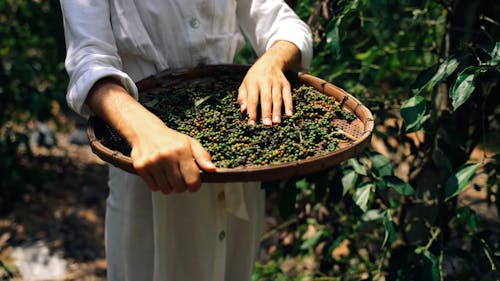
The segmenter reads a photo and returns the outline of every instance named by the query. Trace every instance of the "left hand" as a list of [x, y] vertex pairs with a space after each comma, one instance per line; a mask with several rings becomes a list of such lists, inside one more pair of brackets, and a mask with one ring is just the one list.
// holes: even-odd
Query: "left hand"
[[249, 124], [256, 124], [257, 120], [257, 109], [260, 101], [261, 111], [261, 117], [263, 124], [268, 126], [281, 123], [282, 107], [284, 104], [285, 116], [292, 116], [293, 112], [293, 105], [290, 84], [283, 72], [298, 66], [300, 62], [300, 51], [293, 43], [286, 41], [278, 41], [256, 61], [249, 70], [238, 90], [238, 101], [242, 113], [247, 113], [249, 117]]

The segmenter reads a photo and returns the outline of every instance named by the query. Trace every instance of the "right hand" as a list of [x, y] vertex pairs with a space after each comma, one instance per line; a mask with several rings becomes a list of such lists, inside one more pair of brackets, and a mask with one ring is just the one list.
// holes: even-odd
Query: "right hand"
[[205, 150], [199, 142], [192, 138], [169, 128], [156, 116], [149, 111], [127, 93], [120, 83], [112, 78], [103, 78], [94, 84], [86, 100], [86, 104], [91, 108], [93, 112], [102, 118], [128, 140], [132, 147], [131, 156], [135, 170], [145, 181], [151, 190], [160, 191], [165, 194], [173, 192], [195, 191], [199, 190], [201, 184], [200, 175], [200, 168], [207, 172], [213, 172], [217, 169], [211, 161], [209, 153]]
[[132, 150], [131, 155], [135, 169], [153, 191], [160, 191], [165, 194], [169, 194], [172, 192], [180, 193], [186, 191], [194, 192], [199, 190], [201, 184], [200, 175], [200, 168], [208, 172], [214, 172], [216, 168], [210, 159], [210, 155], [197, 140], [169, 128], [162, 124], [154, 124], [153, 126], [146, 129], [150, 134], [141, 136], [136, 141], [132, 143]]

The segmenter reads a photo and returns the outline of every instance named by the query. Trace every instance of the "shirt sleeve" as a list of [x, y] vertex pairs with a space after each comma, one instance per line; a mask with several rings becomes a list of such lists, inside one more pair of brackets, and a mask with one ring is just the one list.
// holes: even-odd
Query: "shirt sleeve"
[[301, 53], [301, 67], [305, 70], [309, 68], [312, 58], [312, 37], [310, 29], [283, 0], [242, 0], [238, 2], [237, 12], [240, 28], [248, 39], [259, 56], [272, 46], [276, 41], [283, 40], [291, 42], [297, 46]]
[[66, 45], [67, 52], [66, 55], [65, 66], [69, 76], [69, 83], [66, 97], [69, 106], [75, 111], [85, 117], [91, 116], [91, 111], [85, 103], [89, 91], [96, 81], [104, 77], [113, 77], [119, 81], [129, 93], [137, 99], [138, 92], [134, 82], [127, 74], [122, 71], [122, 63], [117, 51], [110, 20], [109, 2], [105, 0], [60, 0], [63, 15]]

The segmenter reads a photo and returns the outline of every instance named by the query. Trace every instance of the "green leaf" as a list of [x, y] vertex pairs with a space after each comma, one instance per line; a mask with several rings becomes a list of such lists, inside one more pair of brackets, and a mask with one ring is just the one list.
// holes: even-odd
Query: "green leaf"
[[360, 5], [359, 0], [353, 0], [350, 4], [345, 6], [340, 14], [333, 20], [329, 22], [326, 28], [327, 31], [326, 36], [326, 42], [330, 47], [332, 52], [339, 58], [341, 54], [339, 29], [342, 21], [345, 16], [355, 10]]
[[302, 249], [300, 250], [305, 250], [309, 249], [313, 247], [317, 244], [323, 233], [320, 231], [319, 231], [315, 233], [310, 237], [303, 242], [300, 248]]
[[306, 190], [309, 186], [308, 182], [306, 178], [303, 178], [295, 182], [295, 186], [299, 189], [302, 190]]
[[387, 246], [390, 247], [396, 238], [396, 231], [394, 225], [392, 221], [392, 214], [391, 210], [387, 210], [384, 214], [383, 224], [384, 224], [385, 231], [384, 238], [382, 246], [383, 247]]
[[365, 183], [358, 187], [357, 189], [354, 195], [353, 194], [353, 199], [356, 205], [364, 212], [366, 212], [368, 208], [368, 206], [367, 206], [371, 190], [374, 185], [372, 184], [374, 183]]
[[347, 240], [347, 236], [342, 234], [343, 235], [338, 236], [332, 243], [333, 244], [329, 247], [328, 254], [330, 257], [332, 253], [346, 238]]
[[421, 257], [423, 257], [422, 262], [422, 266], [424, 271], [419, 274], [421, 277], [426, 278], [421, 280], [437, 281], [440, 280], [440, 274], [439, 263], [437, 257], [427, 250], [423, 250], [420, 254]]
[[458, 169], [456, 173], [449, 177], [446, 183], [445, 190], [446, 201], [456, 196], [463, 191], [463, 189], [469, 185], [473, 177], [474, 176], [479, 165], [479, 163], [466, 163]]
[[342, 171], [343, 173], [343, 175], [341, 181], [343, 188], [343, 196], [350, 190], [354, 188], [355, 185], [358, 178], [358, 173], [357, 173], [352, 169], [346, 169]]
[[462, 207], [457, 210], [457, 216], [458, 220], [464, 224], [468, 224], [472, 229], [477, 230], [479, 225], [478, 217], [476, 212], [470, 208], [466, 206]]
[[395, 190], [401, 194], [406, 196], [410, 196], [415, 194], [413, 187], [396, 176], [391, 175], [389, 176], [384, 176], [383, 179], [388, 187], [389, 187]]
[[348, 160], [348, 164], [353, 167], [356, 173], [363, 175], [367, 175], [366, 167], [362, 164], [356, 159], [354, 158], [352, 158]]
[[211, 95], [204, 97], [195, 101], [194, 106], [196, 108], [198, 108], [200, 106], [212, 97]]
[[403, 131], [407, 133], [418, 131], [421, 127], [423, 123], [426, 119], [425, 117], [426, 109], [425, 99], [421, 96], [417, 95], [412, 97], [409, 99], [403, 102], [402, 107], [401, 105], [400, 113], [404, 121], [403, 127]]
[[464, 71], [460, 73], [455, 82], [450, 93], [450, 97], [452, 101], [453, 110], [455, 110], [463, 104], [468, 99], [475, 88], [475, 79], [477, 72], [477, 68], [473, 67], [468, 67]]
[[500, 42], [497, 42], [493, 45], [491, 45], [483, 49], [490, 55], [491, 59], [486, 63], [488, 65], [495, 66], [500, 64]]
[[416, 81], [412, 86], [412, 93], [415, 95], [419, 94], [422, 90], [428, 87], [433, 87], [439, 82], [451, 75], [455, 71], [458, 66], [460, 62], [456, 57], [452, 56], [447, 58], [442, 64], [435, 65], [420, 73]]
[[158, 105], [159, 99], [155, 98], [156, 99], [153, 99], [143, 104], [147, 107], [150, 108], [154, 108], [157, 103]]
[[381, 154], [374, 154], [374, 155], [370, 157], [371, 162], [372, 166], [372, 170], [373, 170], [375, 174], [381, 177], [394, 174], [393, 173], [394, 168], [390, 159]]
[[333, 20], [328, 24], [327, 29], [328, 31], [326, 35], [326, 43], [330, 46], [331, 50], [335, 56], [340, 57], [340, 46], [339, 27], [341, 18], [336, 18], [338, 19]]
[[373, 209], [366, 211], [361, 217], [362, 221], [366, 222], [378, 220], [384, 219], [383, 218], [385, 214], [385, 211], [383, 211], [380, 209]]

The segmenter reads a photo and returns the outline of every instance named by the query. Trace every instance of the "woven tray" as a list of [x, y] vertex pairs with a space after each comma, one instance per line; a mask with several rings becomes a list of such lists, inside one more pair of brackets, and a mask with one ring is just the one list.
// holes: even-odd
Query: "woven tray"
[[[374, 124], [372, 113], [355, 98], [345, 91], [319, 78], [303, 73], [289, 72], [286, 76], [292, 84], [305, 84], [313, 87], [338, 101], [343, 101], [344, 109], [354, 113], [357, 117], [351, 124], [344, 120], [336, 120], [334, 124], [347, 133], [354, 137], [356, 141], [341, 142], [335, 151], [308, 159], [267, 166], [255, 166], [231, 168], [219, 168], [213, 173], [201, 172], [201, 178], [203, 182], [227, 182], [283, 180], [289, 178], [303, 176], [330, 168], [358, 154], [369, 145]], [[103, 160], [131, 173], [135, 173], [130, 156], [130, 147], [124, 138], [99, 118], [91, 117], [88, 123], [87, 132], [92, 151]], [[136, 83], [140, 93], [148, 89], [187, 82], [191, 80], [195, 81], [223, 73], [246, 73], [249, 67], [245, 65], [209, 65], [174, 72], [166, 71], [140, 81]]]

